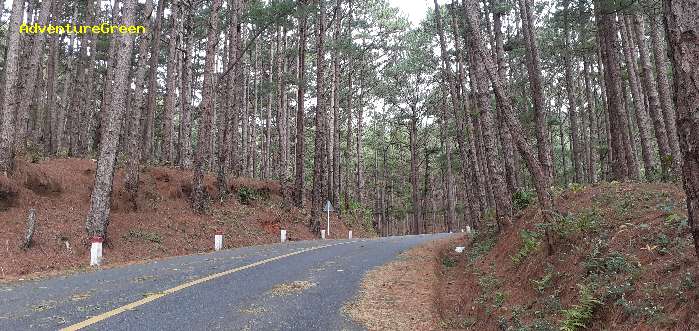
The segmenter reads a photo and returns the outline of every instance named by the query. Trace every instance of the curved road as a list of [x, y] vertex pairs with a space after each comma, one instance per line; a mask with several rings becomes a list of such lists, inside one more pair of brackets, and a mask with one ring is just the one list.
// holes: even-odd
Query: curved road
[[361, 330], [362, 328], [343, 314], [342, 307], [356, 295], [362, 277], [368, 270], [388, 262], [407, 249], [430, 240], [446, 237], [447, 234], [372, 239], [309, 241], [232, 249], [205, 254], [177, 257], [141, 264], [42, 280], [5, 284], [0, 284], [0, 330], [54, 330], [58, 329], [75, 330], [213, 330]]

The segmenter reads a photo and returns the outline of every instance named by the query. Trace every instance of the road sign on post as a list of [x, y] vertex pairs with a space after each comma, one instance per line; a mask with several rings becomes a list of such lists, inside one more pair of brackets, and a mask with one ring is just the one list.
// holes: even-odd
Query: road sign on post
[[334, 209], [330, 201], [328, 200], [327, 200], [323, 209], [323, 211], [327, 212], [327, 221], [326, 234], [328, 238], [330, 235], [330, 212], [334, 211]]

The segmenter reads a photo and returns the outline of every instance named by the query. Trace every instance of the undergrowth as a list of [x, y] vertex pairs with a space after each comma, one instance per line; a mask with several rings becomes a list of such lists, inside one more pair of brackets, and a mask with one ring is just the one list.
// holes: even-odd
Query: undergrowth
[[511, 259], [514, 265], [518, 265], [522, 263], [529, 255], [538, 249], [541, 243], [540, 239], [540, 234], [536, 232], [526, 231], [528, 230], [523, 230], [519, 233], [523, 243], [521, 247], [515, 255], [511, 256]]
[[580, 328], [587, 328], [589, 323], [594, 315], [595, 309], [603, 303], [599, 299], [595, 298], [594, 292], [594, 288], [583, 284], [578, 284], [579, 290], [579, 300], [578, 304], [574, 305], [570, 308], [566, 309], [561, 312], [565, 319], [561, 323], [560, 329], [564, 331], [574, 331]]

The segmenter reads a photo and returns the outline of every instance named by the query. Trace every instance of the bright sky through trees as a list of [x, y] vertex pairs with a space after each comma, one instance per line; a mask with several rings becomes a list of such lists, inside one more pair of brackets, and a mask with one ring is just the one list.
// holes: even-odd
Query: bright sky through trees
[[391, 5], [400, 9], [409, 19], [414, 26], [418, 25], [420, 21], [424, 18], [427, 12], [430, 3], [426, 0], [390, 0]]

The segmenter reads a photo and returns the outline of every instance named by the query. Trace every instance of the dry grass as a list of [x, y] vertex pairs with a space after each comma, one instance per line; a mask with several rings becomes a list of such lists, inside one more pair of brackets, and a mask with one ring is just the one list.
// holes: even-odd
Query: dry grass
[[429, 330], [438, 329], [439, 316], [435, 302], [435, 294], [434, 287], [438, 281], [439, 262], [437, 257], [442, 247], [450, 244], [454, 240], [462, 240], [461, 236], [432, 242], [412, 249], [402, 254], [394, 261], [386, 265], [371, 271], [364, 277], [358, 298], [344, 307], [345, 312], [349, 317], [365, 326], [368, 330]]

